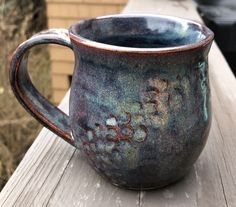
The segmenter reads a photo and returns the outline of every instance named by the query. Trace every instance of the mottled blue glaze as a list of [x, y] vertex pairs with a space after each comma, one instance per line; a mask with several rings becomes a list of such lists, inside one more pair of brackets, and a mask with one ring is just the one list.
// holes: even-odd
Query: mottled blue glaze
[[[81, 150], [94, 169], [116, 185], [132, 189], [149, 189], [161, 187], [176, 181], [186, 175], [200, 154], [206, 142], [209, 131], [211, 120], [210, 93], [208, 74], [208, 54], [213, 38], [213, 33], [207, 28], [196, 23], [178, 18], [163, 16], [141, 15], [116, 15], [82, 21], [72, 26], [69, 31], [70, 41], [63, 45], [71, 47], [75, 54], [75, 68], [73, 76], [71, 89], [69, 118], [43, 99], [34, 90], [27, 87], [30, 83], [26, 81], [24, 72], [20, 72], [19, 78], [24, 81], [12, 79], [12, 83], [19, 85], [26, 96], [19, 96], [19, 90], [12, 84], [16, 95], [22, 103], [35, 117], [70, 143]], [[13, 57], [12, 77], [16, 77], [14, 69], [18, 64]], [[44, 118], [44, 123], [37, 113], [41, 113]], [[61, 36], [55, 36], [60, 45]], [[63, 39], [68, 40], [68, 36]], [[62, 131], [57, 133], [57, 129]]]
[[206, 34], [199, 32], [199, 26], [194, 23], [183, 21], [179, 21], [174, 18], [164, 18], [161, 16], [144, 16], [124, 15], [117, 18], [99, 18], [88, 20], [81, 21], [80, 24], [72, 26], [72, 33], [77, 34], [87, 39], [106, 44], [126, 47], [145, 48], [156, 48], [171, 47], [192, 44], [199, 42], [205, 38], [206, 38]]
[[68, 47], [72, 49], [70, 38], [68, 36], [68, 31], [64, 29], [50, 29], [52, 30], [45, 31], [33, 36], [28, 40], [19, 45], [13, 54], [11, 59], [9, 71], [9, 78], [12, 89], [15, 95], [18, 100], [32, 116], [33, 116], [42, 124], [71, 144], [74, 145], [73, 137], [71, 137], [71, 129], [69, 123], [69, 119], [67, 115], [59, 109], [46, 100], [37, 90], [33, 85], [31, 81], [27, 70], [28, 56], [28, 50], [36, 45], [52, 43], [55, 44], [59, 44]]

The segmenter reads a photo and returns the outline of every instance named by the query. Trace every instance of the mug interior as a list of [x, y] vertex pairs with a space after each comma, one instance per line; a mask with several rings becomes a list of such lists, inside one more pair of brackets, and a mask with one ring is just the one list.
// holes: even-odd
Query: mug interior
[[72, 26], [71, 29], [72, 34], [80, 38], [89, 40], [104, 44], [123, 47], [138, 48], [164, 48], [177, 47], [192, 44], [198, 43], [207, 39], [207, 38], [211, 32], [210, 30], [200, 24], [190, 21], [178, 18], [165, 16], [145, 15], [141, 16], [141, 15], [116, 15], [112, 16], [108, 16], [100, 17], [94, 19], [84, 20]]

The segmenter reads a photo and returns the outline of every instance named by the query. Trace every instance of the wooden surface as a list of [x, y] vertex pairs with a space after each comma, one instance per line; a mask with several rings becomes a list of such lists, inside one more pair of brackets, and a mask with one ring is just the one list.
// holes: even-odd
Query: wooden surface
[[[236, 81], [228, 65], [216, 45], [214, 43], [210, 53], [210, 76], [212, 95], [213, 117], [211, 130], [207, 144], [203, 152], [190, 173], [185, 179], [171, 186], [155, 191], [140, 192], [134, 191], [122, 190], [109, 184], [94, 172], [84, 160], [78, 151], [57, 137], [47, 130], [43, 129], [19, 166], [0, 194], [0, 206], [8, 207], [13, 206], [44, 206], [69, 207], [73, 206], [88, 207], [112, 207], [117, 206], [132, 207], [136, 206], [151, 207], [236, 207], [236, 110], [235, 106], [236, 102]], [[130, 0], [124, 12], [160, 13], [174, 15], [192, 19], [197, 21], [201, 21], [191, 0]], [[63, 110], [68, 110], [68, 94], [62, 103]]]

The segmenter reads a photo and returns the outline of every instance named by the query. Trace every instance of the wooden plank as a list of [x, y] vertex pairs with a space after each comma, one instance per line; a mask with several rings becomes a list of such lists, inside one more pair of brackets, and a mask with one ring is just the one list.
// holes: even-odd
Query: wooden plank
[[[80, 153], [48, 130], [44, 128], [39, 135], [12, 176], [4, 188], [0, 195], [0, 206], [5, 207], [16, 206], [23, 207], [56, 206], [58, 207], [63, 206], [84, 206], [84, 202], [88, 202], [87, 206], [95, 206], [110, 207], [111, 202], [115, 206], [138, 206], [139, 202], [139, 196], [138, 192], [121, 190], [109, 184], [93, 171], [79, 154]], [[62, 102], [61, 106], [68, 114], [68, 107], [69, 95], [68, 93]], [[68, 183], [68, 185], [59, 185], [64, 182]]]
[[73, 62], [74, 60], [74, 54], [72, 50], [68, 48], [61, 46], [55, 46], [57, 47], [53, 46], [55, 47], [49, 47], [50, 55], [52, 61], [68, 61]]
[[[80, 18], [54, 18], [50, 17], [49, 19], [48, 17], [48, 24], [49, 28], [68, 28], [73, 24], [81, 20]], [[87, 18], [82, 18], [85, 19]]]
[[65, 18], [71, 17], [78, 17], [76, 18], [85, 17], [89, 17], [90, 16], [90, 12], [87, 5], [79, 4], [71, 4], [62, 3], [58, 4], [48, 4], [47, 11], [49, 17], [67, 17]]
[[53, 3], [79, 3], [94, 4], [107, 4], [112, 5], [110, 4], [115, 5], [124, 5], [129, 1], [127, 0], [46, 0], [46, 1], [48, 4]]
[[70, 86], [70, 82], [69, 75], [59, 74], [53, 74], [52, 77], [52, 87], [55, 89], [61, 89], [68, 90]]
[[[109, 183], [97, 174], [88, 164], [85, 160], [81, 158], [81, 154], [77, 151], [73, 157], [68, 165], [68, 170], [65, 171], [60, 182], [58, 186], [55, 190], [47, 206], [72, 206], [100, 207], [123, 206], [139, 206], [139, 197], [138, 192], [125, 190], [121, 190], [114, 186]], [[65, 182], [68, 185], [64, 185]]]
[[68, 89], [67, 88], [63, 89], [59, 89], [55, 88], [53, 90], [53, 102], [56, 104], [60, 103], [65, 95]]
[[118, 13], [120, 13], [119, 9], [120, 7], [116, 5], [106, 5], [108, 6], [101, 5], [97, 5], [95, 6], [90, 6], [89, 8], [91, 17], [92, 16], [96, 16], [94, 17], [99, 16], [108, 15]]
[[74, 74], [73, 73], [74, 67], [74, 62], [62, 61], [52, 61], [51, 64], [52, 74], [70, 75]]
[[159, 1], [153, 0], [148, 0], [148, 1], [144, 3], [143, 0], [139, 0], [133, 1], [135, 0], [130, 0], [125, 8], [124, 7], [123, 13], [140, 13], [159, 14], [175, 16], [186, 18], [199, 22], [202, 22], [196, 10], [196, 6], [192, 0], [157, 0]]
[[[210, 78], [212, 91], [213, 121], [211, 130], [206, 147], [193, 169], [186, 179], [176, 184], [159, 191], [148, 192], [144, 192], [140, 199], [141, 206], [182, 206], [228, 206], [235, 206], [236, 200], [236, 163], [235, 159], [236, 155], [235, 149], [236, 145], [236, 124], [235, 119], [236, 111], [234, 106], [236, 102], [236, 84], [235, 79], [230, 69], [221, 53], [214, 43], [209, 56], [210, 68]], [[139, 0], [130, 1], [124, 12], [129, 13], [133, 11], [138, 12], [166, 14], [187, 18], [200, 22], [201, 20], [195, 9], [195, 5], [190, 1], [158, 1], [150, 0], [148, 5]]]
[[129, 0], [84, 0], [84, 2], [89, 3], [106, 4], [106, 3], [109, 4], [121, 4], [125, 5], [128, 1]]
[[49, 18], [52, 17], [57, 18], [55, 17], [75, 18], [91, 17], [105, 15], [116, 13], [120, 7], [116, 5], [91, 4], [90, 5], [84, 4], [75, 4], [77, 3], [71, 4], [62, 3], [58, 4], [54, 4], [50, 3], [52, 4], [48, 4], [48, 11], [47, 11]]
[[[82, 158], [80, 153], [47, 130], [43, 129], [19, 166], [0, 194], [0, 206], [80, 206], [126, 206], [131, 207], [135, 206], [150, 207], [158, 206], [173, 207], [211, 207], [215, 206], [230, 207], [234, 207], [236, 202], [236, 138], [236, 111], [235, 107], [236, 99], [236, 81], [230, 69], [223, 56], [214, 43], [209, 58], [212, 95], [213, 117], [211, 130], [206, 147], [190, 173], [184, 180], [160, 190], [154, 191], [139, 192], [122, 190], [111, 185], [96, 174]], [[201, 21], [191, 0], [174, 1], [154, 0], [130, 0], [125, 10], [126, 13], [153, 13], [172, 14], [196, 20]], [[68, 103], [69, 99], [67, 95], [64, 101], [62, 108], [68, 110]]]
[[[0, 207], [4, 206], [8, 207], [13, 206], [25, 207], [30, 206], [45, 206], [48, 200], [53, 193], [56, 187], [58, 182], [60, 182], [61, 177], [67, 167], [70, 160], [75, 151], [73, 147], [69, 145], [59, 138], [54, 134], [45, 128], [40, 132], [40, 133], [28, 151], [10, 179], [4, 188], [1, 192], [0, 197]], [[68, 114], [68, 104], [69, 92], [67, 94], [60, 106], [60, 108]], [[51, 183], [49, 186], [45, 183]], [[39, 203], [38, 200], [43, 201]]]

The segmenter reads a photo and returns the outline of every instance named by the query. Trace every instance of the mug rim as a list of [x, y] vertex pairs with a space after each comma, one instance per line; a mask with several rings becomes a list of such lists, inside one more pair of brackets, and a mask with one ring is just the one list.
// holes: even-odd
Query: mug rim
[[[138, 14], [119, 14], [100, 16], [95, 18], [91, 18], [85, 19], [71, 25], [69, 29], [69, 35], [70, 39], [71, 39], [78, 44], [91, 48], [94, 48], [107, 51], [121, 53], [131, 53], [152, 54], [156, 54], [169, 53], [180, 52], [201, 48], [209, 44], [213, 41], [214, 37], [214, 33], [206, 26], [198, 22], [183, 18], [174, 16], [165, 15], [147, 14], [140, 13]], [[113, 45], [99, 42], [83, 37], [76, 32], [77, 25], [81, 23], [81, 21], [92, 20], [96, 20], [108, 18], [113, 18], [116, 17], [120, 17], [124, 18], [131, 17], [152, 17], [169, 19], [170, 20], [180, 22], [184, 22], [189, 24], [193, 24], [199, 27], [201, 32], [205, 34], [206, 36], [207, 37], [197, 42], [192, 43], [178, 46], [174, 46], [158, 48], [147, 48], [129, 47]]]

